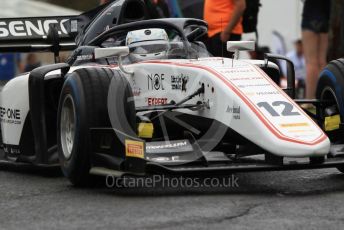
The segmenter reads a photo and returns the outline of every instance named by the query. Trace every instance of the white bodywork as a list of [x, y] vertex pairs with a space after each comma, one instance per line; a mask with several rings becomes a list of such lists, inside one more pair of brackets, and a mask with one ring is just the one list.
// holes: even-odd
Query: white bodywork
[[[124, 66], [127, 71], [136, 73], [132, 75], [126, 75], [131, 84], [135, 97], [135, 103], [137, 107], [166, 104], [172, 101], [178, 102], [195, 91], [204, 83], [205, 93], [195, 97], [189, 103], [196, 103], [200, 101], [207, 105], [202, 109], [194, 111], [187, 109], [180, 109], [181, 112], [217, 120], [262, 148], [276, 155], [290, 157], [307, 157], [322, 156], [328, 154], [330, 147], [330, 141], [321, 129], [304, 113], [302, 109], [279, 88], [260, 68], [246, 61], [218, 58], [208, 58], [195, 60], [182, 60], [150, 61]], [[26, 116], [29, 112], [28, 75], [17, 77], [6, 85], [1, 93], [1, 108], [20, 109], [20, 124], [16, 124], [6, 117], [2, 117], [1, 126], [4, 143], [8, 145], [18, 145]], [[71, 72], [81, 67], [71, 68]]]
[[19, 143], [25, 120], [28, 114], [29, 110], [29, 104], [28, 81], [28, 74], [13, 79], [4, 86], [1, 92], [0, 102], [1, 104], [0, 119], [1, 117], [1, 129], [2, 133], [3, 143], [10, 145], [19, 145]]
[[[208, 108], [199, 111], [181, 110], [183, 112], [218, 120], [259, 146], [277, 155], [289, 157], [305, 157], [326, 155], [330, 148], [330, 142], [328, 138], [312, 119], [305, 114], [302, 109], [258, 67], [245, 61], [217, 58], [208, 58], [196, 60], [152, 61], [133, 65], [127, 69], [135, 72], [132, 83], [136, 88], [140, 88], [141, 93], [135, 100], [136, 106], [143, 106], [152, 105], [152, 94], [158, 103], [169, 102], [173, 100], [177, 102], [196, 90], [201, 83], [206, 85], [205, 94], [193, 99], [190, 103], [196, 103], [200, 100], [208, 104]], [[172, 90], [176, 84], [172, 81], [184, 76], [188, 77], [187, 90]], [[160, 80], [160, 87], [152, 88], [149, 81], [156, 75]], [[277, 114], [271, 114], [264, 106], [272, 106]]]

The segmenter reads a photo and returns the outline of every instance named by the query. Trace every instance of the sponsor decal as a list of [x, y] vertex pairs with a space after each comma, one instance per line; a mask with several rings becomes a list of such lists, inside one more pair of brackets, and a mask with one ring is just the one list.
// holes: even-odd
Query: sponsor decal
[[141, 88], [140, 88], [136, 86], [135, 86], [132, 88], [133, 96], [140, 96], [141, 94], [141, 90], [142, 92]]
[[236, 120], [240, 120], [241, 109], [240, 106], [231, 106], [233, 107], [228, 106], [226, 112], [229, 113], [233, 114], [233, 118]]
[[259, 84], [239, 84], [238, 87], [240, 88], [255, 87], [266, 87], [271, 85], [268, 83], [259, 83], [261, 84], [257, 83]]
[[0, 21], [0, 38], [17, 37], [37, 37], [46, 38], [51, 25], [56, 25], [57, 30], [59, 35], [68, 35], [67, 31], [63, 24], [70, 19], [63, 18], [58, 19], [31, 19], [15, 20], [7, 19], [9, 20], [4, 19]]
[[21, 154], [21, 152], [19, 146], [15, 145], [8, 145], [4, 144], [4, 148], [3, 149], [6, 154], [8, 154], [9, 157], [16, 157]]
[[178, 156], [173, 156], [169, 157], [160, 157], [146, 158], [149, 160], [157, 162], [168, 162], [179, 161], [180, 159], [180, 157]]
[[168, 104], [168, 99], [166, 98], [147, 98], [147, 102], [148, 106], [164, 105]]
[[142, 90], [141, 88], [137, 86], [135, 79], [133, 77], [132, 81], [133, 79], [132, 84], [132, 88], [133, 96], [140, 96], [142, 91]]
[[128, 140], [125, 140], [125, 144], [126, 156], [127, 157], [144, 158], [144, 142]]
[[165, 90], [164, 86], [165, 76], [164, 74], [150, 74], [147, 76], [148, 84], [148, 90]]
[[92, 59], [94, 59], [93, 55], [89, 54], [90, 55], [81, 55], [77, 56], [77, 61], [94, 60]]
[[71, 33], [75, 33], [78, 32], [78, 21], [76, 20], [71, 20]]
[[217, 63], [215, 62], [218, 61], [223, 61], [223, 58], [217, 57], [209, 57], [207, 58], [192, 59], [187, 61], [192, 64], [193, 63], [199, 63], [201, 61], [209, 62], [209, 61]]
[[169, 157], [157, 157], [153, 158], [149, 158], [149, 160], [159, 162], [164, 162], [171, 161], [171, 158]]
[[278, 95], [281, 93], [277, 91], [272, 91], [270, 92], [258, 92], [255, 94], [259, 96], [274, 95]]
[[307, 123], [288, 123], [284, 124], [280, 124], [281, 127], [286, 128], [298, 127], [302, 127], [311, 126]]
[[150, 145], [146, 147], [148, 151], [149, 150], [164, 149], [171, 148], [169, 149], [174, 148], [178, 148], [187, 146], [190, 144], [186, 141], [182, 141], [184, 142], [170, 143], [158, 145]]
[[246, 73], [254, 73], [254, 70], [253, 69], [243, 68], [238, 68], [234, 69], [226, 69], [219, 71], [223, 74], [231, 74]]
[[13, 124], [21, 124], [21, 113], [19, 109], [15, 109], [9, 108], [0, 107], [0, 121], [4, 123]]
[[313, 130], [309, 129], [307, 130], [290, 130], [287, 132], [292, 133], [300, 133], [313, 132]]
[[171, 76], [171, 84], [172, 90], [180, 90], [185, 91], [188, 89], [186, 88], [189, 78], [189, 76], [182, 74], [175, 76]]
[[261, 80], [261, 77], [231, 77], [230, 80], [233, 81], [248, 81]]

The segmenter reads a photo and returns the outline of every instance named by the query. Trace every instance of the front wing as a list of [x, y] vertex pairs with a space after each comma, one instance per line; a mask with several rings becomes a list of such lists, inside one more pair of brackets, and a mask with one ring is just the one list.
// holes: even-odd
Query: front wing
[[[344, 166], [344, 153], [335, 155], [330, 154], [326, 157], [306, 158], [289, 158], [276, 156], [268, 153], [264, 154], [247, 156], [238, 158], [235, 154], [219, 152], [205, 152], [200, 149], [196, 140], [189, 134], [184, 135], [184, 139], [165, 142], [166, 141], [148, 142], [141, 139], [130, 137], [113, 129], [92, 129], [91, 134], [94, 141], [92, 151], [92, 165], [91, 174], [121, 176], [125, 174], [135, 175], [163, 174], [196, 176], [203, 175], [224, 175], [239, 172], [270, 171], [297, 170], [326, 168], [330, 168]], [[111, 140], [107, 144], [106, 140]]]

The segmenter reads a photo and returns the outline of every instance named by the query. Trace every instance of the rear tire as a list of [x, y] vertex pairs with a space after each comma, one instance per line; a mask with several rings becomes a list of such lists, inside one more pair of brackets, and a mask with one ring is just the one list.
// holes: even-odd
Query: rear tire
[[[118, 86], [123, 91], [115, 91], [116, 96], [113, 104], [118, 105], [118, 98], [124, 98], [123, 92], [128, 96], [132, 96], [131, 89], [126, 78], [117, 72], [114, 72], [108, 69], [94, 68], [80, 69], [68, 75], [66, 80], [63, 86], [59, 102], [58, 117], [57, 141], [58, 145], [60, 166], [65, 176], [76, 186], [92, 186], [96, 182], [95, 177], [89, 174], [91, 166], [91, 141], [90, 128], [96, 128], [111, 127], [111, 123], [109, 117], [108, 106], [108, 94], [111, 80], [115, 78], [121, 79]], [[112, 116], [126, 117], [125, 111], [129, 111], [134, 118], [130, 120], [135, 123], [135, 107], [133, 101], [130, 108], [122, 109], [115, 112]], [[127, 104], [122, 104], [122, 106], [127, 106]]]
[[[318, 84], [316, 94], [316, 98], [322, 100], [333, 100], [333, 104], [326, 107], [335, 107], [339, 114], [342, 122], [344, 121], [344, 59], [339, 59], [330, 62], [321, 74]], [[327, 136], [328, 135], [332, 143], [336, 143], [340, 144], [344, 143], [343, 131], [339, 130], [334, 130], [336, 131], [331, 131], [327, 132]], [[337, 167], [338, 170], [344, 173], [344, 166], [339, 166], [341, 167]], [[325, 112], [320, 110], [320, 115], [323, 119], [325, 116]]]

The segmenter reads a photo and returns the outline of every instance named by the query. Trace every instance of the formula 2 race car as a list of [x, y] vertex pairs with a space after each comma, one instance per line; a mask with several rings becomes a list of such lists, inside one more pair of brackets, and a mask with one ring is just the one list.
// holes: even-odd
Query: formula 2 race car
[[[142, 0], [119, 0], [77, 17], [59, 19], [43, 18], [7, 19], [1, 25], [16, 25], [14, 32], [26, 33], [24, 37], [14, 33], [3, 33], [0, 39], [0, 52], [41, 51], [53, 51], [58, 62], [59, 50], [74, 50], [66, 63], [61, 63], [44, 66], [15, 78], [5, 85], [1, 93], [1, 135], [5, 154], [3, 162], [24, 163], [40, 166], [60, 165], [64, 174], [74, 185], [81, 186], [93, 183], [92, 175], [111, 175], [115, 176], [156, 174], [209, 175], [224, 175], [240, 171], [288, 170], [336, 167], [343, 172], [344, 166], [343, 133], [344, 105], [344, 60], [332, 61], [321, 74], [315, 100], [295, 100], [294, 70], [292, 62], [281, 56], [267, 54], [265, 60], [239, 60], [238, 55], [240, 50], [254, 50], [254, 42], [228, 42], [228, 51], [235, 53], [233, 59], [210, 56], [202, 43], [197, 40], [207, 33], [207, 25], [204, 21], [193, 19], [163, 19], [147, 20], [145, 5]], [[279, 77], [279, 67], [270, 59], [284, 59], [288, 65], [288, 88], [282, 89], [272, 80]], [[310, 112], [301, 108], [299, 103], [315, 105], [316, 111]]]

